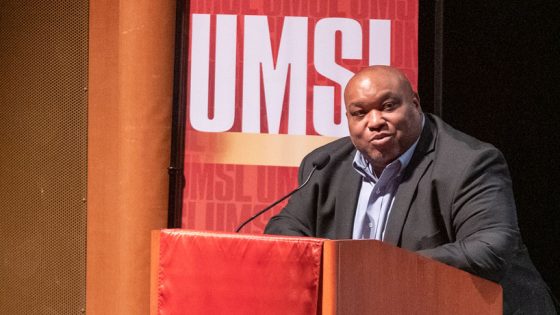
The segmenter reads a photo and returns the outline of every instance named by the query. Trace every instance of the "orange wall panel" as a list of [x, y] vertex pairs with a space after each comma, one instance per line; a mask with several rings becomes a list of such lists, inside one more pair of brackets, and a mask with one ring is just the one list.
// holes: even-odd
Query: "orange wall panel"
[[175, 14], [175, 0], [160, 1], [130, 0], [119, 1], [91, 0], [90, 5], [89, 55], [88, 163], [88, 200], [86, 309], [88, 314], [143, 314], [149, 312], [150, 230], [165, 227], [167, 217], [168, 167], [170, 154]]

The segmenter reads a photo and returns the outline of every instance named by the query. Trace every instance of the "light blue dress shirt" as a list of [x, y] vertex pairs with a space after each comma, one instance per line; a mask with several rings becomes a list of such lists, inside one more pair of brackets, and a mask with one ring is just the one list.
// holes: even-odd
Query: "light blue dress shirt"
[[[419, 137], [414, 144], [397, 159], [386, 166], [378, 178], [371, 165], [359, 151], [357, 151], [353, 161], [353, 167], [362, 177], [362, 183], [357, 205], [353, 228], [353, 239], [370, 239], [383, 240], [386, 225], [394, 199], [404, 171], [409, 163], [418, 143]], [[421, 125], [424, 126], [424, 117]]]

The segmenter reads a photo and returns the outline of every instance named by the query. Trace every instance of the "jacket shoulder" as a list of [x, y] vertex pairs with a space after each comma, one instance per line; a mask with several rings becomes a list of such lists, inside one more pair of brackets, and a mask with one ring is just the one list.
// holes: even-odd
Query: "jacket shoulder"
[[436, 127], [437, 131], [438, 144], [446, 148], [451, 147], [461, 150], [474, 152], [481, 150], [498, 150], [492, 144], [484, 142], [476, 138], [456, 129], [448, 124], [438, 117], [430, 114], [429, 118]]

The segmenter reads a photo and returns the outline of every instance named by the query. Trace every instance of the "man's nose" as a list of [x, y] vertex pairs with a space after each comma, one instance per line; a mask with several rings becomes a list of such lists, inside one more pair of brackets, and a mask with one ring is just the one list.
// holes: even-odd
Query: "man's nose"
[[381, 112], [376, 110], [372, 110], [368, 113], [367, 122], [367, 126], [370, 130], [374, 130], [379, 129], [385, 124], [385, 120]]

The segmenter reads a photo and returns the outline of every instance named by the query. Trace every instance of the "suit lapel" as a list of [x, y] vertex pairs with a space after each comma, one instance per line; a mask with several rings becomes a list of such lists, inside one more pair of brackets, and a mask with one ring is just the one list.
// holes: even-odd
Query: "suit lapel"
[[404, 224], [419, 182], [422, 177], [431, 163], [433, 158], [430, 154], [434, 149], [437, 134], [435, 127], [426, 113], [425, 125], [416, 149], [411, 160], [404, 173], [403, 178], [398, 188], [395, 198], [388, 220], [384, 236], [384, 241], [392, 244], [398, 246]]
[[352, 168], [352, 163], [356, 150], [353, 150], [348, 159], [342, 162], [344, 169], [342, 181], [337, 185], [338, 190], [335, 208], [337, 210], [335, 213], [335, 235], [336, 239], [351, 239], [353, 230], [354, 219], [361, 183], [361, 176]]

